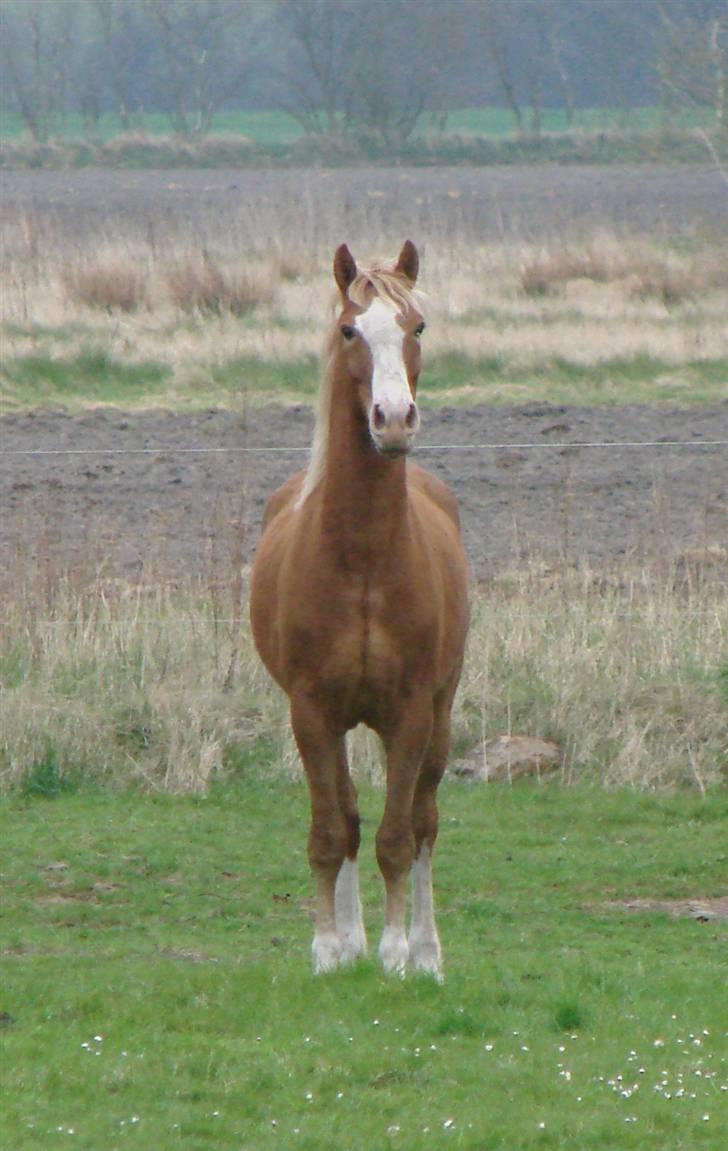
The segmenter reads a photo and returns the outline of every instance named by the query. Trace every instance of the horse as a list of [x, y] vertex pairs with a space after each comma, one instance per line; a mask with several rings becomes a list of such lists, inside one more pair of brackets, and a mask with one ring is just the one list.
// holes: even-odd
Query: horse
[[[251, 576], [250, 613], [255, 646], [268, 672], [289, 697], [291, 724], [310, 792], [311, 821], [307, 853], [316, 884], [313, 971], [324, 973], [367, 953], [357, 870], [360, 830], [357, 796], [347, 762], [346, 733], [362, 722], [379, 734], [386, 756], [386, 800], [376, 839], [376, 856], [385, 886], [385, 922], [378, 953], [384, 970], [404, 975], [408, 967], [441, 979], [441, 947], [435, 921], [432, 885], [432, 856], [438, 829], [437, 789], [446, 768], [453, 701], [461, 672], [469, 618], [467, 572], [455, 496], [444, 483], [407, 459], [420, 423], [416, 398], [420, 367], [420, 339], [425, 328], [416, 284], [420, 260], [414, 243], [405, 241], [394, 267], [380, 264], [360, 270], [345, 243], [334, 252], [333, 273], [338, 290], [334, 322], [327, 337], [309, 467], [289, 478], [268, 500]], [[407, 879], [412, 870], [412, 919], [406, 934]]]

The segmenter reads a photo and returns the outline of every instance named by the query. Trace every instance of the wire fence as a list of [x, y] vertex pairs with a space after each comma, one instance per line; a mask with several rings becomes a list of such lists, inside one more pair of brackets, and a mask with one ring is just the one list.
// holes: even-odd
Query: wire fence
[[[424, 452], [471, 452], [493, 450], [555, 450], [574, 449], [707, 448], [728, 447], [728, 439], [694, 440], [659, 439], [611, 441], [590, 440], [525, 442], [516, 441], [466, 443], [439, 443], [417, 445], [416, 454]], [[204, 447], [200, 446], [181, 446], [160, 444], [152, 447], [128, 448], [102, 446], [87, 448], [44, 448], [0, 449], [0, 456], [21, 457], [91, 456], [100, 455], [140, 456], [166, 454], [189, 455], [264, 454], [308, 453], [311, 445], [283, 445]]]

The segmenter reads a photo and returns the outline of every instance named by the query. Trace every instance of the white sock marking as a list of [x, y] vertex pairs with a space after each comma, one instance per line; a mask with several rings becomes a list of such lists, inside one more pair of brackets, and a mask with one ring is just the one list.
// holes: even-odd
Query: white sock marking
[[409, 956], [409, 949], [404, 930], [398, 927], [390, 926], [385, 926], [379, 947], [379, 957], [385, 971], [397, 974], [404, 978]]
[[341, 944], [341, 962], [347, 962], [367, 953], [367, 947], [359, 891], [358, 868], [356, 861], [344, 859], [336, 881], [335, 896], [335, 909], [337, 934]]
[[429, 847], [424, 843], [412, 868], [413, 890], [413, 906], [412, 921], [408, 940], [412, 966], [416, 969], [433, 975], [436, 979], [441, 980], [441, 948], [435, 922], [432, 883], [432, 859]]

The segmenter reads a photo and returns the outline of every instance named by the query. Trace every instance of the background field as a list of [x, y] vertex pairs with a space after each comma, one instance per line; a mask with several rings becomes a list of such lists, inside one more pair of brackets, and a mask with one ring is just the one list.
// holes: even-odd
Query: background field
[[[2, 172], [1, 400], [0, 826], [3, 1089], [0, 1142], [20, 1151], [68, 1143], [98, 1151], [135, 1144], [143, 1148], [378, 1147], [714, 1149], [726, 1112], [726, 1019], [719, 994], [725, 911], [725, 774], [728, 763], [728, 453], [713, 441], [728, 440], [728, 197], [717, 169], [511, 168], [507, 170], [225, 172]], [[314, 982], [308, 971], [310, 885], [305, 858], [306, 797], [282, 702], [255, 659], [246, 620], [247, 569], [265, 493], [306, 458], [334, 246], [345, 238], [359, 257], [393, 254], [407, 234], [421, 245], [426, 318], [421, 459], [457, 488], [474, 569], [473, 628], [455, 718], [454, 759], [478, 760], [491, 735], [523, 732], [557, 741], [563, 759], [552, 780], [508, 787], [445, 781], [437, 883], [447, 983], [385, 981], [373, 963]], [[370, 942], [377, 943], [380, 894], [370, 845], [380, 812], [382, 771], [376, 742], [357, 731], [352, 743], [365, 816], [365, 895]], [[662, 444], [648, 449], [574, 447], [627, 441]]]
[[[564, 109], [547, 108], [542, 111], [542, 128], [547, 133], [624, 131], [657, 133], [664, 124], [664, 116], [656, 106], [621, 109], [599, 108], [576, 108], [569, 126]], [[303, 127], [291, 115], [281, 109], [241, 110], [215, 112], [210, 129], [211, 134], [236, 134], [260, 146], [273, 147], [289, 144], [303, 136]], [[480, 107], [450, 111], [441, 136], [460, 135], [498, 138], [514, 136], [513, 116], [506, 108]], [[135, 130], [151, 136], [169, 135], [169, 118], [163, 113], [147, 112], [133, 117]], [[94, 137], [106, 142], [123, 134], [124, 130], [118, 115], [105, 112], [94, 129]], [[713, 117], [709, 110], [695, 110], [673, 115], [671, 124], [678, 129], [711, 125]], [[21, 139], [24, 131], [22, 119], [17, 113], [5, 110], [0, 121], [0, 139]], [[69, 113], [64, 120], [62, 137], [66, 140], [88, 140], [88, 128], [79, 114]], [[415, 137], [426, 137], [432, 133], [432, 118], [423, 113], [414, 132]]]

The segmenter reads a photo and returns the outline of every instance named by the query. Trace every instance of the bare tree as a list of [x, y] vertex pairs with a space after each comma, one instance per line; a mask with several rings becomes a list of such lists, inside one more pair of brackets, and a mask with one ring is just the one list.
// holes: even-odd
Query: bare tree
[[676, 111], [688, 108], [712, 108], [717, 125], [726, 126], [726, 72], [728, 45], [728, 5], [722, 0], [692, 0], [688, 5], [661, 2], [659, 6], [660, 16], [660, 48], [658, 60], [658, 69], [663, 105], [668, 118]]
[[160, 81], [173, 129], [183, 135], [199, 135], [209, 131], [215, 112], [228, 100], [244, 88], [247, 59], [241, 57], [250, 53], [256, 18], [255, 4], [239, 0], [178, 0], [174, 5], [151, 0], [143, 0], [143, 10], [155, 28], [159, 39], [163, 72]]
[[284, 106], [309, 133], [338, 137], [353, 134], [395, 149], [409, 138], [425, 109], [440, 114], [444, 106], [443, 73], [453, 57], [454, 30], [462, 25], [450, 7], [437, 0], [370, 0], [365, 6], [356, 0], [281, 0], [281, 15], [290, 43], [285, 80]]
[[539, 138], [542, 128], [542, 108], [545, 83], [555, 69], [563, 82], [567, 76], [560, 52], [560, 45], [555, 33], [555, 5], [549, 0], [519, 0], [518, 4], [504, 3], [500, 0], [484, 0], [475, 10], [478, 26], [486, 51], [495, 67], [503, 97], [514, 118], [518, 135], [525, 135], [524, 103], [530, 105], [530, 134]]
[[282, 0], [281, 13], [284, 27], [291, 41], [284, 76], [286, 94], [283, 99], [283, 106], [309, 134], [324, 134], [333, 138], [348, 130], [351, 118], [352, 80], [352, 60], [361, 20], [361, 8], [350, 0]]
[[132, 8], [127, 0], [94, 0], [94, 6], [100, 30], [108, 79], [123, 131], [128, 131], [131, 126], [131, 114], [135, 56], [139, 47], [132, 26]]
[[512, 58], [512, 41], [514, 20], [514, 10], [503, 6], [496, 0], [485, 0], [482, 8], [481, 31], [487, 51], [496, 69], [502, 92], [506, 102], [514, 118], [518, 135], [524, 135], [524, 121], [517, 90], [515, 64]]
[[44, 141], [64, 122], [67, 106], [76, 6], [70, 3], [51, 10], [40, 0], [24, 0], [24, 3], [6, 3], [0, 10], [0, 50], [8, 84], [26, 129], [35, 141]]

